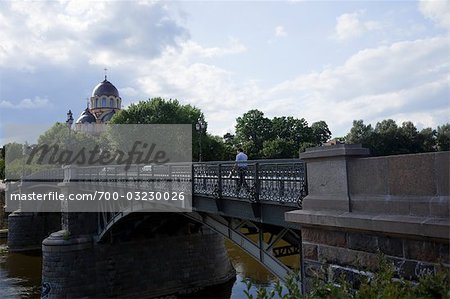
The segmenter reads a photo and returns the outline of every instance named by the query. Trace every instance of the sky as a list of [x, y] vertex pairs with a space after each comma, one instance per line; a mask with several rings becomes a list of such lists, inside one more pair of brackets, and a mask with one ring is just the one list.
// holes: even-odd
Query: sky
[[73, 110], [75, 120], [84, 109], [95, 85], [102, 81], [107, 67], [108, 79], [118, 88], [124, 106], [154, 97], [177, 98], [181, 103], [195, 105], [204, 112], [209, 132], [218, 135], [234, 132], [235, 119], [251, 109], [261, 110], [267, 117], [288, 116], [306, 119], [309, 124], [321, 120], [326, 121], [334, 137], [344, 136], [351, 128], [353, 120], [362, 119], [367, 125], [390, 118], [400, 123], [410, 120], [419, 128], [436, 127], [450, 121], [450, 1], [265, 1], [261, 2], [251, 1], [83, 1], [0, 1], [0, 145], [7, 141], [6, 126], [19, 124], [32, 126], [65, 121], [68, 109]]

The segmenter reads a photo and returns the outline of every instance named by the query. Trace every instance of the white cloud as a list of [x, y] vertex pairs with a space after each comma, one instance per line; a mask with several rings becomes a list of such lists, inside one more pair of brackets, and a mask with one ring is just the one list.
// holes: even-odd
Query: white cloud
[[[297, 113], [308, 120], [313, 121], [321, 119], [326, 120], [335, 134], [341, 135], [348, 131], [353, 119], [363, 119], [367, 122], [379, 121], [390, 117], [401, 120], [408, 119], [418, 123], [425, 123], [429, 126], [435, 126], [444, 122], [442, 115], [438, 116], [437, 111], [450, 111], [448, 97], [450, 82], [450, 64], [448, 60], [448, 49], [450, 45], [449, 37], [437, 37], [421, 40], [400, 42], [385, 46], [360, 51], [352, 56], [341, 66], [327, 68], [320, 72], [315, 72], [297, 77], [298, 78], [280, 83], [268, 92], [271, 98], [278, 98], [277, 102], [267, 111], [272, 114], [291, 115]], [[430, 115], [425, 120], [417, 117], [424, 114]]]
[[381, 28], [381, 23], [374, 21], [360, 21], [363, 14], [362, 10], [356, 12], [343, 14], [336, 18], [337, 23], [335, 29], [335, 35], [337, 39], [341, 40], [345, 40], [358, 37], [362, 35], [363, 33], [374, 30], [377, 30]]
[[426, 17], [430, 19], [443, 28], [450, 29], [450, 2], [445, 0], [433, 0], [435, 1], [427, 0], [421, 0], [419, 4], [419, 9], [422, 14]]
[[[138, 85], [141, 93], [150, 96], [159, 96], [177, 98], [186, 103], [191, 103], [204, 110], [212, 133], [223, 134], [233, 129], [235, 118], [250, 109], [258, 108], [270, 116], [290, 115], [307, 119], [310, 123], [324, 119], [336, 136], [345, 134], [350, 129], [353, 119], [363, 119], [367, 122], [374, 122], [391, 117], [399, 121], [409, 120], [434, 127], [445, 122], [442, 111], [449, 111], [448, 99], [450, 65], [447, 52], [450, 42], [446, 36], [426, 39], [400, 42], [360, 51], [351, 56], [344, 64], [334, 67], [328, 67], [319, 72], [313, 72], [299, 76], [292, 80], [287, 80], [271, 87], [265, 87], [254, 81], [241, 82], [235, 79], [235, 74], [229, 70], [215, 66], [204, 61], [210, 50], [192, 42], [185, 43], [179, 48], [168, 48], [162, 56], [146, 63], [137, 63], [139, 75]], [[222, 49], [217, 49], [212, 52], [233, 54], [235, 52]]]
[[286, 37], [288, 35], [283, 26], [280, 25], [275, 28], [275, 36], [278, 37]]
[[14, 103], [10, 101], [5, 100], [1, 100], [0, 103], [0, 110], [1, 108], [8, 109], [36, 109], [43, 108], [51, 106], [51, 104], [48, 99], [36, 97], [37, 98], [31, 99], [24, 99], [17, 103]]
[[[326, 121], [335, 135], [341, 135], [350, 130], [352, 119], [364, 119], [367, 123], [391, 117], [398, 120], [410, 120], [430, 126], [441, 125], [449, 114], [448, 91], [450, 65], [448, 61], [449, 41], [447, 37], [439, 37], [391, 43], [353, 53], [342, 65], [326, 67], [322, 70], [299, 75], [291, 80], [285, 80], [274, 86], [266, 85], [257, 81], [245, 80], [233, 71], [234, 58], [247, 51], [247, 45], [236, 39], [230, 38], [225, 44], [206, 46], [188, 38], [188, 32], [176, 22], [159, 2], [133, 5], [128, 2], [69, 2], [0, 2], [0, 39], [0, 68], [36, 72], [45, 84], [23, 85], [44, 88], [48, 85], [50, 76], [60, 76], [60, 71], [72, 72], [73, 78], [85, 76], [88, 71], [106, 66], [115, 70], [110, 74], [123, 80], [115, 81], [125, 104], [155, 96], [177, 98], [184, 103], [196, 105], [204, 111], [209, 122], [209, 128], [213, 133], [222, 134], [233, 129], [235, 118], [250, 109], [258, 108], [270, 116], [289, 115], [306, 118], [310, 123], [322, 119]], [[364, 19], [364, 12], [358, 11], [338, 17], [336, 27], [336, 39], [347, 40], [382, 27], [379, 22]], [[34, 100], [0, 101], [0, 108], [9, 109], [41, 108], [50, 105], [48, 100], [35, 98]], [[70, 82], [70, 96], [80, 98], [80, 106], [84, 107], [83, 94], [73, 95], [74, 91], [79, 92], [78, 82]], [[273, 35], [280, 37], [288, 35], [281, 25], [274, 29]], [[58, 102], [59, 107], [66, 107], [67, 103]], [[30, 95], [17, 95], [19, 100]], [[270, 67], [270, 63], [265, 61], [264, 67]], [[34, 94], [49, 94], [45, 91]], [[255, 50], [248, 44], [249, 51]]]
[[5, 1], [0, 4], [0, 25], [3, 29], [0, 33], [2, 44], [0, 48], [0, 66], [19, 70], [34, 71], [38, 65], [54, 65], [75, 67], [81, 61], [88, 61], [92, 64], [105, 66], [105, 60], [109, 61], [108, 65], [122, 63], [135, 56], [156, 57], [163, 51], [166, 46], [175, 46], [189, 35], [187, 30], [178, 24], [161, 3], [145, 2], [131, 4], [127, 1], [104, 2], [100, 1], [80, 1], [29, 2], [11, 2]]

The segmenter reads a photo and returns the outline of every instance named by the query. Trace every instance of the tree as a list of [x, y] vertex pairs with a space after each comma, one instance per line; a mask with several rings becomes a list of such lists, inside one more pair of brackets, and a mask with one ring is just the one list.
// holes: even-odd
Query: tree
[[19, 159], [23, 157], [23, 145], [15, 142], [13, 142], [5, 145], [5, 158], [4, 158], [6, 163], [9, 163], [17, 159]]
[[[220, 137], [213, 136], [207, 133], [207, 123], [204, 119], [203, 113], [198, 108], [188, 104], [184, 105], [180, 104], [178, 100], [174, 99], [165, 100], [159, 97], [132, 104], [127, 108], [119, 111], [111, 120], [110, 124], [188, 124], [192, 125], [192, 159], [197, 160], [200, 151], [199, 142], [199, 138], [201, 138], [202, 144], [202, 155], [204, 160], [219, 160], [227, 151], [223, 142]], [[200, 118], [206, 126], [199, 133], [195, 129], [195, 125]]]
[[437, 127], [437, 146], [440, 151], [449, 151], [450, 149], [450, 123], [446, 123], [446, 124]]
[[159, 97], [157, 98], [153, 98], [146, 101], [140, 101], [134, 105], [134, 103], [125, 109], [121, 110], [113, 116], [110, 123], [115, 124], [195, 124], [199, 118], [203, 116], [199, 108], [189, 105], [181, 105], [178, 100], [174, 99], [165, 100]]
[[264, 141], [263, 145], [262, 156], [263, 158], [268, 159], [294, 158], [298, 157], [297, 149], [294, 142], [286, 139], [276, 138], [276, 139]]
[[243, 146], [252, 159], [267, 158], [287, 158], [298, 157], [299, 149], [303, 152], [306, 147], [312, 147], [320, 145], [331, 137], [331, 133], [325, 121], [319, 121], [315, 123], [310, 127], [304, 118], [298, 119], [291, 116], [287, 117], [283, 116], [271, 119], [264, 117], [264, 113], [258, 110], [250, 110], [241, 117], [237, 118], [235, 142]]
[[0, 180], [6, 179], [5, 178], [5, 161], [2, 159], [0, 159]]
[[330, 139], [332, 134], [328, 127], [328, 126], [325, 121], [317, 121], [319, 122], [315, 122], [311, 125], [312, 135], [312, 141], [319, 145], [325, 142]]
[[363, 121], [364, 120], [355, 120], [354, 119], [352, 128], [351, 128], [349, 133], [347, 134], [345, 138], [345, 142], [351, 144], [361, 144], [366, 147], [370, 144], [370, 137], [371, 139], [373, 133], [373, 129], [371, 125], [365, 125]]
[[241, 117], [238, 117], [236, 121], [236, 141], [242, 145], [251, 159], [256, 159], [261, 158], [262, 154], [261, 153], [263, 146], [264, 141], [272, 139], [271, 137], [272, 127], [272, 123], [269, 118], [264, 117], [264, 113], [260, 111], [255, 109], [256, 110], [251, 110], [246, 113]]
[[311, 140], [313, 134], [312, 130], [308, 125], [307, 121], [303, 118], [299, 119], [289, 116], [290, 117], [281, 116], [283, 117], [274, 117], [272, 120], [272, 135], [274, 138], [278, 138], [290, 141], [297, 145], [306, 140]]
[[204, 141], [202, 145], [203, 151], [203, 157], [204, 161], [214, 161], [212, 160], [219, 161], [230, 160], [230, 159], [234, 160], [235, 153], [236, 149], [228, 144], [224, 143], [220, 136], [215, 136], [207, 133], [204, 137]]
[[316, 146], [318, 145], [314, 142], [302, 142], [299, 147], [299, 153], [305, 152], [307, 148], [317, 147]]
[[448, 150], [450, 146], [450, 125], [448, 123], [438, 127], [438, 132], [431, 128], [424, 128], [419, 132], [413, 123], [410, 121], [403, 122], [399, 127], [393, 119], [388, 119], [377, 123], [374, 130], [370, 124], [365, 126], [362, 120], [354, 120], [352, 128], [345, 138], [346, 143], [360, 143], [365, 147], [369, 148], [373, 156], [415, 153], [430, 152], [438, 150]]
[[234, 135], [230, 133], [226, 133], [225, 135], [224, 133], [223, 140], [226, 143], [224, 144], [233, 145], [235, 144], [235, 135]]
[[420, 148], [420, 152], [431, 152], [436, 150], [436, 131], [431, 128], [424, 128], [419, 132], [418, 137], [418, 141], [421, 147]]

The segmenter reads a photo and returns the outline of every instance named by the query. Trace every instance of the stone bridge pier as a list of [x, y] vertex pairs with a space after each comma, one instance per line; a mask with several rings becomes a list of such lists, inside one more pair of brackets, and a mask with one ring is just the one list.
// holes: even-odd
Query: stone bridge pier
[[[26, 212], [22, 210], [20, 205], [19, 205], [16, 210], [8, 215], [8, 238], [7, 242], [8, 246], [8, 250], [12, 252], [40, 250], [42, 242], [50, 233], [61, 229], [61, 213]], [[21, 193], [22, 185], [18, 183], [7, 185], [9, 193], [15, 191]], [[20, 204], [23, 205], [30, 204], [25, 202]]]
[[138, 295], [141, 299], [178, 293], [189, 293], [208, 286], [226, 282], [235, 277], [235, 273], [229, 260], [223, 238], [210, 230], [194, 225], [181, 215], [166, 213], [139, 213], [131, 214], [115, 227], [101, 243], [96, 241], [97, 213], [62, 213], [63, 223], [63, 230], [53, 233], [42, 242], [43, 262], [42, 279], [43, 291], [42, 298], [117, 297], [132, 297]]

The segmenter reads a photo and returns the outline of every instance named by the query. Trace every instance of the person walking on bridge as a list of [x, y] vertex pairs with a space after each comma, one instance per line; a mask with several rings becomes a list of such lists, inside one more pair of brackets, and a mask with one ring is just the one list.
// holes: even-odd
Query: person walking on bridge
[[238, 197], [242, 186], [246, 189], [247, 192], [249, 192], [249, 187], [246, 181], [245, 180], [246, 173], [248, 168], [248, 164], [246, 162], [248, 159], [248, 157], [244, 152], [242, 148], [238, 148], [237, 150], [236, 159], [236, 163], [234, 167], [237, 171], [238, 175], [237, 193]]

